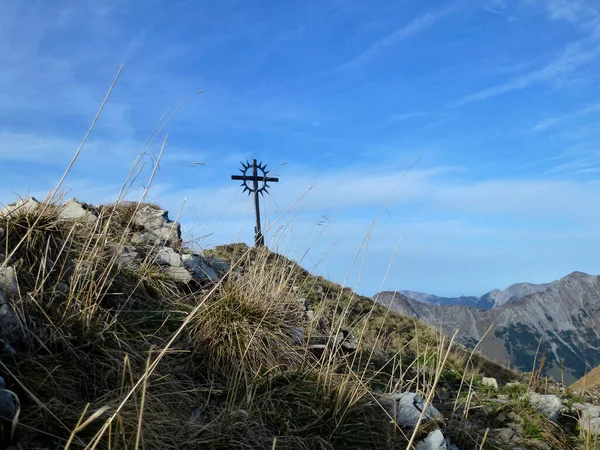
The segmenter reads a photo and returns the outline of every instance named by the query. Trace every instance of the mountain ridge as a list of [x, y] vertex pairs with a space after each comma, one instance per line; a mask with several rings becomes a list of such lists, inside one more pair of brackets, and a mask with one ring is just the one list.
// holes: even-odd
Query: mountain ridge
[[376, 295], [374, 300], [402, 314], [417, 318], [428, 325], [440, 328], [449, 336], [458, 330], [457, 341], [472, 348], [480, 341], [478, 348], [486, 356], [524, 371], [531, 370], [539, 344], [539, 353], [546, 353], [545, 373], [559, 380], [562, 375], [568, 382], [582, 377], [586, 369], [600, 365], [600, 276], [575, 271], [552, 283], [547, 288], [507, 302], [493, 309], [481, 309], [463, 305], [451, 305], [445, 306], [426, 304], [397, 293], [383, 292]]
[[445, 297], [418, 291], [406, 290], [396, 291], [411, 299], [423, 303], [443, 306], [462, 305], [484, 309], [491, 309], [496, 308], [504, 304], [530, 294], [542, 291], [552, 286], [557, 280], [547, 283], [538, 284], [526, 282], [515, 283], [502, 290], [496, 288], [478, 297], [463, 295], [456, 297]]

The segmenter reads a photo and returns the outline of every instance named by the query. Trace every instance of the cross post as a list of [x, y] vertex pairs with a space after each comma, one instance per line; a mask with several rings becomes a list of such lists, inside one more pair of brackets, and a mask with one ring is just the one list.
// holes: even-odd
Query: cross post
[[[240, 169], [243, 175], [232, 175], [230, 179], [242, 181], [242, 185], [244, 188], [244, 192], [253, 193], [254, 197], [256, 219], [255, 234], [255, 240], [254, 245], [257, 247], [264, 246], [264, 237], [261, 230], [259, 194], [263, 195], [266, 191], [268, 194], [269, 182], [278, 182], [279, 178], [269, 177], [266, 175], [270, 172], [266, 170], [266, 164], [258, 163], [256, 159], [253, 159], [252, 164], [247, 163], [242, 163], [243, 169]], [[251, 174], [246, 174], [251, 168], [252, 170]], [[252, 182], [251, 186], [247, 183]], [[258, 171], [262, 172], [260, 175]]]

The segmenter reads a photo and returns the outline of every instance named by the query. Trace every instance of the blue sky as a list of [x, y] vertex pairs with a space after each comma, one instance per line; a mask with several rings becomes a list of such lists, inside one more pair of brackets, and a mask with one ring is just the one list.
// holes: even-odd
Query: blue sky
[[[240, 159], [262, 159], [281, 180], [263, 201], [264, 220], [273, 225], [266, 241], [284, 253], [303, 258], [303, 264], [316, 273], [347, 284], [370, 296], [382, 288], [420, 290], [439, 295], [479, 294], [520, 281], [547, 282], [577, 270], [600, 274], [600, 84], [600, 7], [590, 0], [355, 1], [351, 0], [255, 1], [113, 0], [53, 1], [0, 1], [0, 201], [7, 204], [18, 195], [42, 196], [55, 185], [83, 137], [121, 63], [125, 65], [115, 91], [65, 185], [67, 196], [95, 203], [113, 200], [144, 143], [165, 111], [172, 111], [186, 95], [192, 95], [165, 128], [169, 141], [148, 198], [180, 216], [187, 237], [199, 238], [200, 247], [253, 238], [252, 202], [228, 176], [238, 171]], [[142, 194], [144, 176], [135, 182], [130, 197]], [[368, 235], [368, 249], [359, 251]], [[159, 150], [160, 140], [148, 150]], [[204, 166], [185, 165], [200, 160]]]

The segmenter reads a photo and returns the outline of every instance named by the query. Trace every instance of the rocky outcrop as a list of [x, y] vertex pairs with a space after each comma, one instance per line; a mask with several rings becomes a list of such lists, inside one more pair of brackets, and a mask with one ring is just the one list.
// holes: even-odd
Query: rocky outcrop
[[160, 245], [171, 246], [180, 244], [181, 240], [181, 233], [180, 224], [169, 219], [167, 211], [149, 205], [141, 206], [139, 210], [135, 212], [133, 219], [133, 224], [142, 228], [144, 232], [140, 233], [135, 236], [135, 243], [141, 244]]

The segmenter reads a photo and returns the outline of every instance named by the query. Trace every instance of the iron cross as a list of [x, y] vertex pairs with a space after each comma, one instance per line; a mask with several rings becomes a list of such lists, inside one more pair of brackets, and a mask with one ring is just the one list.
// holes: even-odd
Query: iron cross
[[[243, 175], [232, 175], [230, 179], [235, 180], [242, 181], [241, 187], [244, 187], [244, 192], [248, 192], [248, 195], [254, 193], [255, 210], [256, 216], [255, 239], [255, 247], [264, 246], [264, 237], [261, 231], [259, 199], [259, 194], [263, 195], [268, 192], [269, 182], [278, 182], [279, 178], [269, 177], [267, 176], [269, 172], [266, 168], [266, 164], [258, 163], [254, 158], [251, 164], [247, 162], [242, 162], [242, 169], [240, 169]], [[251, 174], [247, 173], [252, 168]], [[251, 181], [251, 185], [248, 184]]]

